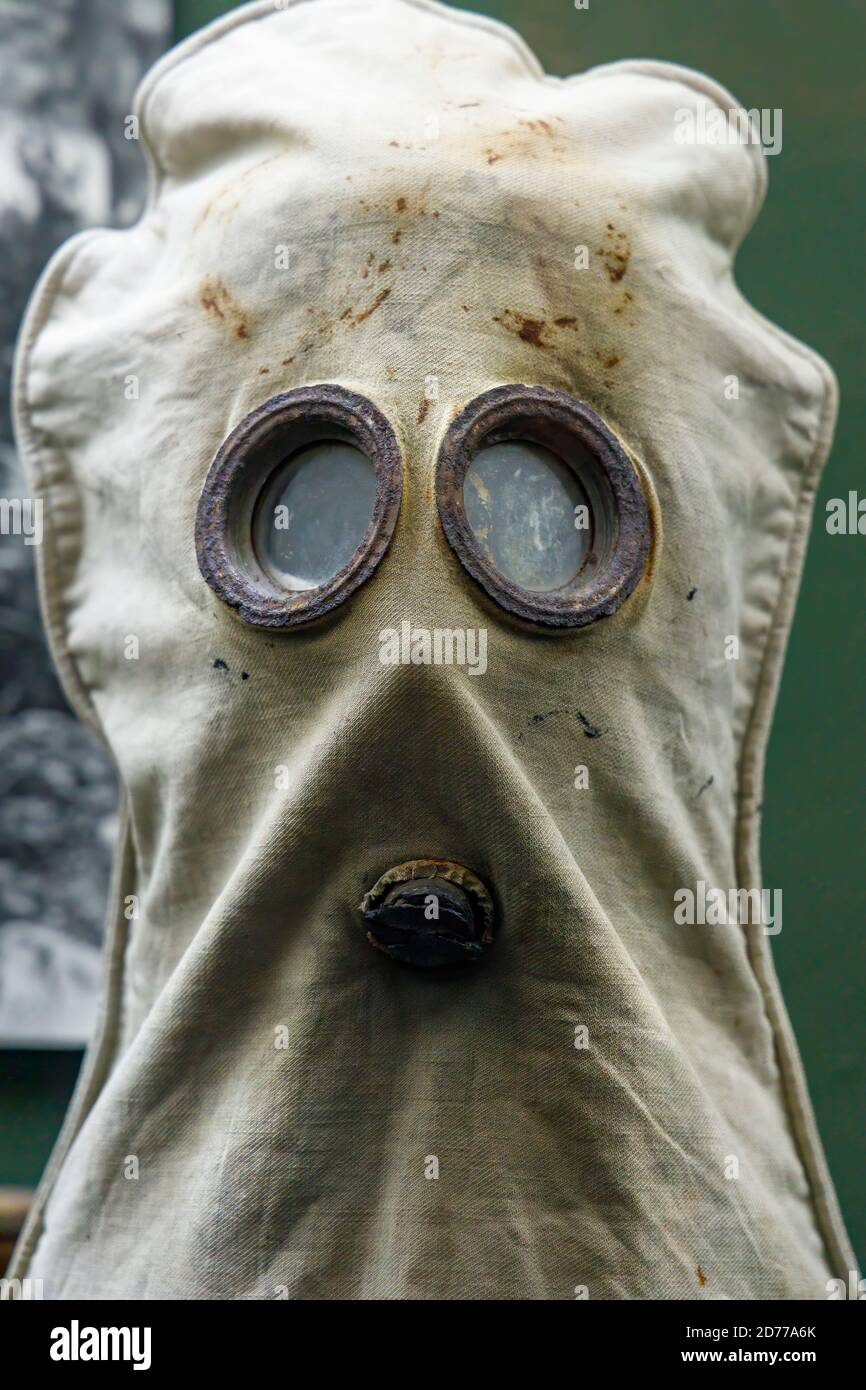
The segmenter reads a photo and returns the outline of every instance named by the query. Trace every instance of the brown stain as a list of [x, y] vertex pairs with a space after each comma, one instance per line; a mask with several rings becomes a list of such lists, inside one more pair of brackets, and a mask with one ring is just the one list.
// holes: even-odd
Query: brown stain
[[698, 1283], [702, 1288], [707, 1284], [707, 1279], [699, 1264], [696, 1271]]
[[618, 353], [613, 353], [603, 359], [602, 364], [605, 370], [610, 370], [616, 367], [622, 360], [622, 355]]
[[494, 132], [492, 137], [496, 142], [495, 146], [491, 143], [483, 146], [482, 153], [488, 165], [507, 158], [529, 159], [537, 157], [539, 140], [545, 141], [545, 158], [560, 160], [567, 154], [566, 146], [560, 138], [563, 132], [555, 130], [550, 121], [539, 117], [518, 119], [514, 127]]
[[546, 120], [539, 118], [534, 119], [522, 119], [517, 123], [535, 132], [540, 133], [550, 139], [555, 138], [555, 133], [551, 125]]
[[382, 290], [378, 294], [371, 305], [354, 316], [349, 322], [349, 326], [354, 327], [365, 321], [375, 312], [391, 293], [391, 287], [387, 287]]
[[624, 291], [621, 302], [613, 308], [613, 313], [618, 315], [623, 313], [633, 301], [633, 295], [628, 291]]
[[[395, 245], [399, 244], [409, 216], [422, 218], [428, 215], [427, 199], [432, 187], [432, 178], [428, 178], [414, 197], [404, 195], [373, 201], [368, 198], [359, 198], [358, 203], [364, 213], [390, 217], [396, 214], [399, 220], [397, 226], [393, 228], [390, 240]], [[429, 215], [435, 219], [439, 218], [441, 214], [439, 209], [431, 209]], [[411, 146], [403, 146], [408, 149], [415, 148]], [[426, 146], [418, 146], [423, 150]]]
[[207, 222], [213, 211], [215, 205], [222, 193], [217, 193], [208, 200], [198, 215], [193, 225], [193, 232], [197, 231]]
[[501, 316], [493, 316], [493, 321], [524, 341], [535, 347], [543, 350], [548, 348], [552, 345], [544, 339], [544, 333], [547, 326], [544, 320], [529, 317], [517, 311], [506, 308]]
[[218, 278], [206, 277], [199, 286], [199, 303], [209, 317], [221, 323], [239, 339], [249, 339], [251, 335], [251, 325], [249, 316], [240, 306], [222, 281]]
[[609, 222], [606, 226], [604, 239], [605, 245], [599, 248], [596, 254], [602, 257], [604, 267], [611, 282], [615, 284], [622, 280], [626, 274], [631, 256], [631, 247], [626, 233], [616, 228], [614, 224]]
[[425, 420], [429, 410], [430, 400], [425, 396], [420, 400], [416, 421], [416, 425], [421, 425]]
[[209, 286], [205, 286], [202, 291], [200, 298], [200, 302], [205, 311], [215, 315], [224, 320], [225, 316], [219, 304], [218, 298], [211, 290]]
[[287, 366], [292, 364], [296, 360], [294, 355], [282, 360], [281, 365]]
[[259, 374], [269, 374], [270, 370], [267, 366], [263, 366], [259, 368]]
[[609, 277], [613, 283], [619, 282], [624, 276], [627, 269], [628, 260], [626, 257], [618, 258], [606, 261], [605, 266]]
[[[351, 329], [357, 327], [373, 315], [391, 294], [392, 285], [381, 289], [367, 306], [356, 311], [353, 305], [345, 306], [336, 317], [323, 318], [313, 305], [306, 306], [306, 312], [314, 322], [308, 323], [296, 348], [296, 353], [308, 354], [323, 341], [328, 342], [331, 334], [342, 325]], [[394, 267], [390, 257], [379, 260], [375, 251], [371, 250], [366, 254], [359, 272], [360, 279], [367, 279], [374, 270], [377, 275], [383, 275]], [[392, 205], [402, 211], [409, 207], [406, 199], [401, 197]], [[401, 238], [401, 229], [397, 228], [390, 239], [395, 245]], [[284, 365], [288, 365], [295, 360], [294, 356], [282, 360]], [[424, 215], [424, 208], [418, 208], [419, 215]], [[221, 306], [218, 301], [216, 307], [219, 312]]]
[[[508, 307], [502, 314], [493, 316], [493, 321], [525, 342], [541, 350], [546, 350], [556, 346], [559, 331], [578, 332], [579, 320], [572, 316], [561, 316], [548, 322], [544, 319], [532, 317]], [[580, 352], [575, 347], [569, 346], [570, 353]], [[468, 311], [467, 306], [462, 306]]]

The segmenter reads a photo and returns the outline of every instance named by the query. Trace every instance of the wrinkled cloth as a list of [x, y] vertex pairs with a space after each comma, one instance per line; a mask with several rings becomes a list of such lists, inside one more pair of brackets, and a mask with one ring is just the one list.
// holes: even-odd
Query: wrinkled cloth
[[[708, 78], [660, 62], [619, 62], [562, 80], [544, 75], [522, 42], [499, 24], [421, 0], [308, 0], [237, 10], [164, 58], [145, 81], [135, 104], [153, 181], [148, 209], [133, 229], [76, 236], [47, 268], [18, 347], [18, 432], [34, 492], [46, 500], [41, 592], [56, 662], [80, 716], [99, 731], [118, 762], [126, 809], [112, 895], [103, 1021], [15, 1265], [57, 1298], [640, 1299], [818, 1298], [853, 1266], [762, 926], [677, 925], [673, 897], [683, 886], [762, 887], [757, 842], [764, 753], [818, 476], [832, 435], [837, 393], [827, 364], [753, 311], [734, 285], [731, 261], [765, 193], [764, 158], [757, 144], [678, 144], [677, 113], [737, 105]], [[562, 389], [594, 408], [634, 457], [655, 518], [652, 560], [636, 592], [614, 616], [582, 632], [553, 636], [511, 622], [466, 575], [442, 536], [434, 498], [436, 449], [452, 417], [483, 390], [520, 382]], [[366, 394], [390, 419], [404, 450], [405, 490], [393, 543], [375, 575], [321, 626], [282, 634], [246, 628], [208, 589], [197, 568], [193, 535], [198, 499], [215, 450], [248, 412], [278, 392], [321, 381]], [[369, 947], [356, 905], [386, 868], [421, 855], [466, 863], [494, 892], [497, 941], [485, 960], [454, 979], [397, 966]], [[487, 629], [489, 669], [381, 664], [378, 634], [407, 620], [416, 627]]]

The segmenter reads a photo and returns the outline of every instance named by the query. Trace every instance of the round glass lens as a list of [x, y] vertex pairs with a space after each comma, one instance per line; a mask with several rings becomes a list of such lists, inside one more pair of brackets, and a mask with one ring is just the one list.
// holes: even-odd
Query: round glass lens
[[526, 441], [515, 440], [492, 445], [477, 452], [466, 473], [462, 494], [466, 518], [484, 554], [504, 577], [530, 591], [545, 592], [560, 588], [575, 577], [592, 546], [592, 514], [587, 495], [571, 469], [545, 447]]
[[350, 559], [361, 542], [370, 523], [376, 501], [377, 483], [373, 462], [357, 447], [340, 441], [320, 441], [301, 449], [276, 470], [258, 503], [253, 522], [253, 540], [258, 561], [275, 582], [285, 588], [303, 590], [315, 588], [332, 578]]

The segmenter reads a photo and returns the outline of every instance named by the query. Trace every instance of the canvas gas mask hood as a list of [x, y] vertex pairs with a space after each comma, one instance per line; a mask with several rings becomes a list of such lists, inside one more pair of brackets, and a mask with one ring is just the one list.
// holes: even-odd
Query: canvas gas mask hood
[[676, 113], [733, 108], [734, 99], [702, 76], [653, 62], [618, 63], [565, 80], [545, 76], [517, 36], [497, 24], [420, 0], [309, 0], [237, 10], [166, 57], [143, 84], [136, 107], [153, 180], [148, 209], [133, 229], [75, 237], [48, 266], [24, 326], [18, 360], [18, 437], [46, 516], [41, 581], [46, 622], [69, 697], [114, 753], [124, 790], [102, 1023], [16, 1262], [54, 1297], [217, 1298], [826, 1298], [826, 1280], [853, 1267], [771, 963], [766, 921], [678, 921], [677, 894], [761, 889], [757, 836], [764, 750], [818, 473], [831, 438], [836, 392], [826, 364], [752, 311], [733, 284], [732, 258], [764, 195], [763, 155], [755, 144], [679, 144]]

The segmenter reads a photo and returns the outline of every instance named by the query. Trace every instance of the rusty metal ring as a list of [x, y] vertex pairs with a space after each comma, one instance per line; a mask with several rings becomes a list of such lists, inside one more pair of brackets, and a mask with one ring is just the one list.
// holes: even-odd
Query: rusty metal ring
[[[463, 567], [494, 601], [509, 612], [531, 622], [559, 629], [584, 627], [614, 613], [634, 589], [645, 569], [651, 542], [649, 511], [638, 474], [621, 443], [590, 407], [560, 390], [516, 384], [492, 389], [476, 397], [452, 422], [440, 447], [436, 473], [437, 504], [444, 534]], [[575, 576], [563, 587], [552, 591], [530, 591], [502, 574], [483, 551], [468, 522], [464, 506], [463, 485], [472, 460], [482, 448], [518, 438], [550, 449], [572, 470], [593, 504], [598, 532], [592, 548]]]
[[[394, 431], [385, 417], [367, 398], [336, 385], [306, 386], [274, 396], [244, 418], [228, 436], [212, 461], [199, 501], [195, 529], [196, 554], [201, 575], [219, 598], [245, 622], [262, 628], [285, 629], [320, 618], [340, 604], [374, 572], [391, 542], [400, 508], [403, 478], [402, 456]], [[372, 516], [361, 542], [347, 563], [323, 584], [305, 591], [281, 588], [259, 564], [250, 539], [255, 504], [275, 470], [290, 455], [310, 443], [325, 439], [340, 439], [352, 443], [368, 456], [375, 468], [377, 493]]]

